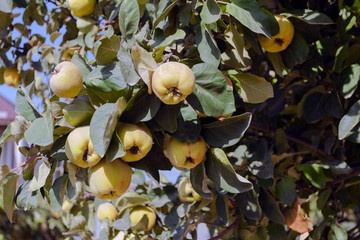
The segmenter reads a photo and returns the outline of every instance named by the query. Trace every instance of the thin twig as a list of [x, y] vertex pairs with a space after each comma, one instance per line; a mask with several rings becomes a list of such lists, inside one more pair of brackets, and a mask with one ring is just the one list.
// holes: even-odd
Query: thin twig
[[229, 232], [234, 228], [240, 223], [240, 219], [235, 220], [230, 226], [229, 226], [223, 231], [218, 235], [217, 236], [210, 239], [211, 240], [217, 240], [221, 239]]

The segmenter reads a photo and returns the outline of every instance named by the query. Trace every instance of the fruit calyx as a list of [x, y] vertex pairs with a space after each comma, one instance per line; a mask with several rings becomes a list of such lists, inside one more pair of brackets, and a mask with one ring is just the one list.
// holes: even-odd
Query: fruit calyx
[[132, 146], [129, 150], [130, 153], [134, 155], [140, 154], [140, 148], [139, 150], [138, 146], [134, 145], [135, 146]]
[[174, 88], [170, 88], [169, 91], [172, 95], [172, 96], [176, 95], [180, 100], [182, 98], [182, 94], [177, 88], [173, 87]]
[[87, 162], [88, 161], [88, 157], [91, 153], [87, 148], [84, 152], [82, 159]]
[[284, 44], [284, 43], [283, 39], [279, 38], [275, 38], [275, 42], [281, 46]]
[[188, 156], [187, 158], [186, 156], [185, 164], [184, 164], [185, 166], [187, 162], [188, 163], [194, 164], [195, 162], [193, 158]]

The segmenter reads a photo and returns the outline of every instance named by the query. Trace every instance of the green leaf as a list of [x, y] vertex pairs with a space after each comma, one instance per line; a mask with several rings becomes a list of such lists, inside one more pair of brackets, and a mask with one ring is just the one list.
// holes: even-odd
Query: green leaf
[[36, 174], [33, 178], [29, 186], [29, 188], [31, 191], [35, 191], [39, 189], [45, 185], [46, 181], [51, 169], [50, 163], [43, 161], [43, 162], [40, 166]]
[[4, 144], [5, 143], [12, 138], [11, 129], [10, 131], [11, 127], [11, 124], [9, 124], [3, 132], [1, 137], [0, 140], [0, 145]]
[[341, 95], [346, 99], [350, 98], [354, 93], [357, 88], [359, 80], [360, 80], [360, 65], [358, 64], [352, 64], [352, 65], [343, 71], [341, 73], [341, 78], [342, 84], [341, 91]]
[[283, 202], [289, 206], [291, 206], [295, 199], [296, 195], [295, 187], [295, 183], [293, 178], [289, 176], [284, 176], [276, 185], [276, 192], [279, 199]]
[[137, 73], [135, 69], [135, 66], [133, 62], [131, 54], [127, 52], [122, 48], [123, 49], [120, 49], [117, 55], [117, 56], [119, 60], [117, 66], [119, 64], [122, 75], [125, 80], [126, 83], [130, 86], [134, 86], [140, 80], [140, 76]]
[[91, 120], [90, 125], [90, 136], [91, 140], [94, 145], [94, 148], [98, 155], [102, 157], [104, 156], [109, 145], [114, 131], [120, 115], [126, 104], [124, 98], [119, 98], [116, 103], [107, 103], [99, 107], [95, 112]]
[[326, 14], [318, 12], [308, 9], [300, 9], [296, 10], [292, 10], [287, 13], [284, 14], [285, 16], [290, 17], [290, 16], [295, 17], [309, 24], [314, 24], [325, 25], [334, 24], [334, 23]]
[[12, 224], [13, 221], [13, 215], [15, 204], [15, 195], [16, 191], [17, 183], [18, 180], [20, 175], [11, 172], [6, 175], [6, 176], [2, 183], [2, 193], [3, 207], [6, 214], [6, 215]]
[[266, 179], [273, 178], [274, 168], [273, 162], [271, 156], [272, 151], [268, 149], [267, 142], [263, 139], [259, 141], [258, 141], [254, 147], [255, 148], [253, 152], [252, 153], [252, 157], [248, 156], [248, 163], [249, 161], [248, 167], [250, 172], [260, 178]]
[[276, 73], [277, 74], [281, 77], [284, 77], [283, 73], [284, 69], [286, 71], [287, 69], [284, 64], [281, 55], [281, 53], [272, 53], [268, 52], [268, 57], [272, 64]]
[[13, 0], [3, 0], [1, 1], [0, 2], [0, 7], [1, 11], [7, 13], [11, 13], [12, 11], [13, 4]]
[[250, 73], [238, 72], [230, 77], [233, 82], [234, 82], [234, 86], [243, 100], [244, 102], [253, 103], [260, 103], [265, 101], [270, 98], [274, 97], [273, 87], [271, 83], [267, 81], [263, 78], [253, 75]]
[[128, 230], [131, 226], [131, 222], [129, 214], [130, 210], [131, 209], [127, 209], [120, 218], [110, 224], [111, 228], [112, 226], [113, 228], [121, 231], [122, 230]]
[[339, 47], [336, 52], [335, 57], [334, 65], [333, 67], [333, 71], [337, 73], [340, 73], [343, 69], [344, 62], [345, 62], [349, 55], [349, 45], [347, 44], [344, 45]]
[[63, 114], [65, 119], [71, 126], [76, 127], [85, 125], [89, 125], [92, 116], [95, 111], [95, 109], [90, 103], [88, 98], [86, 96], [85, 100], [83, 97], [76, 97], [72, 103], [65, 106], [62, 111]]
[[121, 141], [121, 140], [116, 131], [114, 131], [114, 133], [112, 137], [111, 142], [105, 156], [107, 162], [110, 162], [125, 155], [126, 153], [126, 152]]
[[96, 60], [99, 65], [106, 65], [112, 63], [117, 56], [117, 54], [120, 48], [120, 38], [116, 35], [112, 35], [112, 36], [108, 38], [104, 37], [94, 43], [94, 53]]
[[[161, 13], [158, 17], [157, 17], [153, 24], [153, 29], [156, 29], [157, 25], [167, 16], [174, 7], [178, 4], [179, 0], [177, 0], [173, 1], [170, 5], [164, 7], [166, 7], [166, 9], [161, 9], [157, 11]], [[169, 1], [165, 0], [166, 1], [162, 1], [167, 4]]]
[[215, 22], [219, 19], [220, 19], [221, 14], [221, 10], [215, 0], [206, 0], [201, 11], [200, 16], [203, 21], [207, 24], [210, 24]]
[[219, 117], [225, 116], [235, 111], [235, 102], [232, 89], [228, 84], [226, 79], [222, 72], [218, 70], [215, 66], [206, 63], [202, 63], [194, 66], [192, 69], [196, 79], [195, 86], [193, 93], [187, 97], [187, 100], [192, 107], [208, 116]]
[[130, 208], [137, 205], [141, 205], [144, 203], [149, 201], [149, 199], [142, 197], [141, 197], [135, 192], [126, 192], [120, 197], [116, 204], [119, 208], [119, 214], [122, 214], [125, 209]]
[[194, 110], [190, 107], [189, 106], [181, 108], [180, 113], [177, 119], [177, 128], [175, 132], [170, 135], [174, 137], [178, 140], [182, 142], [186, 142], [187, 141], [191, 142], [195, 142], [199, 139], [201, 131], [201, 126], [200, 121], [198, 117], [198, 115], [195, 110]]
[[236, 116], [230, 118], [226, 118], [222, 121], [217, 121], [207, 124], [202, 125], [202, 135], [208, 145], [215, 147], [225, 147], [232, 146], [239, 142], [245, 132], [249, 126], [251, 121], [252, 115], [251, 113], [244, 113], [244, 114]]
[[41, 195], [40, 191], [29, 191], [29, 189], [28, 189], [31, 182], [32, 181], [26, 181], [25, 183], [20, 186], [17, 192], [16, 197], [16, 206], [26, 211], [33, 209], [38, 207], [39, 201]]
[[127, 88], [127, 84], [122, 74], [120, 65], [118, 64], [113, 64], [105, 66], [100, 66], [96, 68], [87, 75], [84, 80], [86, 87], [98, 90], [102, 92], [110, 93], [114, 91], [119, 91], [123, 90]]
[[3, 165], [1, 165], [0, 168], [0, 185], [1, 185], [7, 174], [10, 173], [11, 170], [10, 167], [5, 164]]
[[287, 232], [286, 232], [284, 227], [284, 223], [279, 224], [273, 223], [269, 223], [268, 227], [267, 225], [267, 230], [270, 237], [270, 239], [283, 240], [288, 240]]
[[242, 36], [241, 35], [234, 24], [230, 23], [224, 33], [224, 36], [227, 44], [226, 51], [221, 54], [221, 58], [223, 63], [228, 66], [230, 66], [236, 69], [246, 67], [251, 65], [251, 59], [245, 47], [245, 43]]
[[33, 85], [31, 83], [26, 89], [21, 86], [20, 87], [16, 94], [15, 112], [24, 117], [28, 120], [33, 122], [36, 118], [40, 117], [40, 113], [39, 112], [32, 101], [28, 91], [32, 88]]
[[92, 68], [88, 65], [86, 61], [81, 55], [77, 54], [76, 54], [72, 57], [71, 62], [73, 63], [79, 67], [80, 71], [81, 71], [84, 78], [92, 71]]
[[154, 117], [153, 120], [157, 123], [161, 130], [163, 130], [167, 131], [171, 133], [175, 132], [177, 128], [177, 118], [180, 112], [180, 110], [182, 103], [181, 103], [174, 105], [168, 105], [163, 103], [162, 102], [158, 111]]
[[160, 99], [154, 94], [148, 94], [147, 87], [144, 86], [129, 100], [120, 118], [120, 121], [127, 122], [137, 123], [138, 122], [143, 122], [151, 120], [155, 116], [158, 111], [160, 107], [161, 103]]
[[53, 206], [54, 211], [59, 211], [61, 210], [64, 197], [65, 193], [69, 178], [68, 175], [62, 175], [55, 180], [53, 185], [49, 192], [49, 198], [52, 208]]
[[325, 109], [325, 105], [326, 95], [320, 92], [315, 92], [307, 97], [304, 104], [304, 117], [306, 122], [310, 124], [315, 123], [321, 120], [325, 117], [326, 114]]
[[158, 66], [151, 54], [141, 47], [139, 45], [135, 44], [132, 48], [131, 52], [135, 67], [138, 73], [144, 82], [148, 87], [148, 91], [150, 95], [152, 91], [151, 88], [151, 78], [153, 73]]
[[140, 14], [138, 2], [135, 0], [123, 0], [120, 7], [119, 18], [119, 27], [123, 37], [124, 37], [131, 46], [133, 45], [135, 41], [134, 36], [138, 29], [138, 27], [140, 19]]
[[317, 164], [305, 164], [301, 165], [296, 165], [296, 169], [303, 172], [305, 176], [310, 182], [312, 185], [318, 188], [324, 188], [326, 184], [326, 177], [324, 171], [323, 172], [324, 167], [323, 165]]
[[181, 29], [177, 29], [177, 31], [173, 34], [169, 36], [166, 36], [164, 31], [161, 30], [161, 32], [160, 37], [158, 34], [155, 39], [150, 40], [148, 44], [155, 48], [158, 48], [167, 46], [171, 45], [173, 41], [181, 39], [184, 39], [186, 35], [185, 31]]
[[296, 32], [295, 33], [293, 39], [291, 43], [285, 50], [281, 52], [283, 62], [287, 68], [291, 69], [298, 64], [300, 64], [304, 62], [307, 58], [309, 54], [310, 50], [308, 44], [302, 35]]
[[81, 232], [85, 231], [86, 221], [85, 217], [81, 215], [77, 215], [71, 219], [71, 222], [69, 227], [69, 231], [63, 233], [64, 236], [68, 236], [71, 235]]
[[227, 191], [233, 193], [240, 193], [248, 191], [252, 189], [253, 187], [252, 183], [240, 175], [235, 172], [224, 151], [218, 148], [211, 148], [207, 153], [206, 161], [205, 162], [206, 174], [209, 178], [211, 180], [218, 186]]
[[20, 141], [20, 140], [24, 138], [24, 134], [27, 129], [31, 126], [31, 122], [25, 119], [23, 116], [19, 115], [15, 117], [15, 119], [10, 125], [10, 130], [11, 134], [17, 143], [18, 145]]
[[55, 141], [51, 148], [51, 157], [55, 159], [62, 160], [68, 160], [68, 159], [65, 152], [65, 146], [66, 140], [68, 135], [63, 135]]
[[230, 14], [246, 27], [255, 33], [262, 34], [270, 38], [271, 38], [271, 28], [268, 17], [262, 10], [260, 6], [256, 0], [235, 0], [230, 4], [226, 5], [226, 12]]
[[62, 33], [58, 32], [54, 32], [53, 33], [52, 32], [50, 36], [50, 40], [53, 44], [55, 41]]
[[213, 199], [212, 193], [211, 192], [208, 187], [208, 184], [205, 167], [204, 163], [202, 162], [195, 167], [191, 169], [190, 170], [190, 178], [191, 184], [194, 189], [198, 194], [204, 198], [209, 199]]
[[201, 22], [200, 26], [199, 27], [196, 31], [196, 45], [197, 45], [201, 60], [206, 63], [212, 65], [217, 68], [220, 62], [220, 51], [217, 46], [215, 41], [211, 35], [204, 22]]
[[235, 199], [236, 203], [244, 214], [244, 215], [250, 219], [256, 220], [260, 220], [262, 216], [262, 210], [260, 206], [258, 201], [258, 197], [254, 189], [252, 189], [252, 190], [241, 193], [236, 194]]
[[259, 201], [261, 207], [265, 215], [273, 222], [279, 223], [280, 224], [284, 224], [285, 222], [284, 216], [283, 215], [280, 210], [279, 205], [273, 197], [265, 190], [261, 188], [260, 190]]
[[[25, 139], [28, 143], [32, 143], [41, 146], [46, 146], [52, 143], [53, 143], [53, 132], [54, 128], [53, 119], [50, 108], [48, 108], [46, 112], [46, 113], [45, 117], [41, 117], [36, 119], [35, 120], [24, 134]], [[40, 132], [39, 129], [43, 129]]]
[[351, 106], [351, 107], [349, 111], [346, 115], [344, 115], [340, 121], [338, 129], [338, 136], [339, 140], [346, 138], [351, 131], [360, 121], [360, 100]]
[[333, 220], [330, 226], [333, 231], [335, 235], [335, 239], [347, 240], [348, 239], [348, 235], [346, 229], [345, 231], [344, 227], [334, 220]]

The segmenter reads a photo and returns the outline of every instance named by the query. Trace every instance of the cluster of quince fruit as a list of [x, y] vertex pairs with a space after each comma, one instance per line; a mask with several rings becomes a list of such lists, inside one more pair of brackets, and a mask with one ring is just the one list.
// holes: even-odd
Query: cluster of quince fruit
[[[108, 162], [96, 153], [95, 149], [90, 137], [90, 126], [88, 125], [89, 119], [95, 110], [89, 102], [78, 97], [72, 103], [63, 108], [64, 119], [75, 128], [71, 131], [67, 137], [65, 145], [65, 153], [70, 162], [81, 168], [89, 168], [89, 186], [92, 193], [97, 197], [101, 199], [112, 199], [120, 197], [128, 188], [131, 181], [132, 171], [127, 162], [139, 161], [147, 155], [151, 149], [153, 144], [153, 139], [151, 131], [143, 124], [139, 123], [135, 124], [131, 123], [119, 122], [115, 130], [125, 150], [125, 155], [110, 162]], [[155, 71], [152, 78], [152, 88], [157, 97], [166, 104], [176, 104], [184, 100], [193, 91], [195, 84], [195, 77], [191, 69], [184, 64], [175, 62], [170, 62], [160, 65]], [[167, 135], [164, 140], [164, 155], [169, 159], [173, 166], [179, 169], [192, 168], [196, 166], [205, 159], [207, 148], [204, 138], [200, 136], [196, 142], [180, 142], [175, 138]], [[72, 98], [77, 96], [81, 91], [83, 84], [83, 77], [81, 72], [77, 65], [68, 61], [64, 61], [57, 65], [50, 80], [50, 88], [57, 96], [65, 98]], [[72, 111], [74, 105], [80, 106], [87, 114], [77, 111]]]

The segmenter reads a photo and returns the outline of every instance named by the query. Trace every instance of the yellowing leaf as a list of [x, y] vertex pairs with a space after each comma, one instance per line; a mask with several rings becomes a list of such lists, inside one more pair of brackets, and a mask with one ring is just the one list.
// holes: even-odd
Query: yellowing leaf
[[272, 85], [263, 78], [251, 74], [249, 73], [239, 72], [234, 75], [231, 75], [233, 81], [236, 81], [235, 86], [244, 102], [253, 103], [260, 103], [265, 101], [269, 98], [271, 98], [274, 96], [273, 89]]
[[285, 208], [283, 213], [285, 220], [285, 222], [289, 228], [293, 230], [302, 234], [312, 231], [312, 219], [308, 217], [307, 218], [303, 212], [302, 214], [302, 209], [300, 205], [299, 203], [298, 205], [298, 198], [296, 197], [292, 205]]

